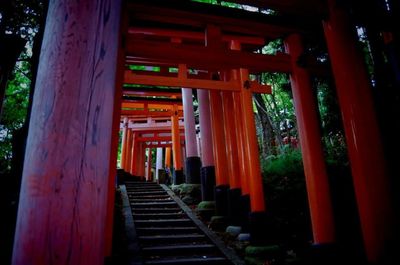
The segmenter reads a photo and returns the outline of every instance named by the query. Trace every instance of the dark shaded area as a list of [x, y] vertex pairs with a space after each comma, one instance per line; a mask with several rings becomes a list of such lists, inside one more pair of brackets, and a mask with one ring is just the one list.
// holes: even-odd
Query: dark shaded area
[[114, 220], [113, 233], [112, 252], [112, 256], [105, 259], [105, 265], [125, 265], [129, 264], [128, 243], [126, 235], [125, 226], [125, 221], [123, 213], [123, 206], [121, 192], [117, 187], [115, 194]]

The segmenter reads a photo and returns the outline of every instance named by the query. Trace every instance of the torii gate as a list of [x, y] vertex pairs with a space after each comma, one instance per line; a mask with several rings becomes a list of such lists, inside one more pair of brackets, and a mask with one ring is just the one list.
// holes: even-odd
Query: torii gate
[[[147, 123], [134, 123], [141, 118], [125, 118], [121, 126], [122, 131], [123, 129], [121, 159], [121, 168], [135, 176], [137, 176], [143, 179], [145, 175], [143, 170], [144, 160], [143, 160], [145, 149], [149, 148], [148, 157], [148, 166], [151, 159], [151, 148], [168, 147], [172, 146], [175, 153], [184, 143], [184, 136], [181, 132], [184, 130], [182, 122], [178, 123], [171, 122], [171, 120], [160, 122], [153, 121], [153, 118], [147, 118]], [[175, 160], [176, 167], [179, 167], [181, 163], [180, 158]], [[148, 171], [146, 173], [146, 179], [149, 180], [149, 175], [150, 167], [148, 167]], [[179, 134], [176, 138], [175, 134]], [[173, 128], [178, 125], [178, 128]], [[178, 139], [178, 142], [174, 142]]]
[[[315, 125], [315, 107], [303, 93], [310, 89], [307, 79], [309, 72], [296, 64], [301, 47], [296, 34], [303, 31], [302, 25], [285, 24], [262, 14], [252, 15], [237, 11], [228, 11], [237, 16], [221, 15], [216, 7], [213, 14], [198, 12], [202, 8], [201, 4], [178, 1], [135, 1], [126, 8], [132, 18], [168, 24], [178, 24], [198, 29], [207, 25], [207, 45], [191, 50], [190, 43], [162, 43], [138, 39], [127, 33], [131, 30], [121, 27], [121, 0], [110, 1], [90, 0], [84, 2], [62, 0], [50, 2], [35, 92], [23, 174], [13, 257], [13, 264], [102, 264], [104, 257], [110, 254], [112, 221], [117, 144], [120, 118], [122, 80], [140, 84], [217, 89], [235, 94], [234, 103], [240, 104], [241, 113], [236, 121], [245, 125], [239, 127], [237, 138], [244, 147], [239, 156], [252, 167], [239, 170], [248, 174], [252, 211], [255, 214], [264, 212], [261, 184], [251, 105], [251, 90], [248, 81], [248, 71], [275, 71], [291, 73], [296, 104], [303, 155], [308, 158], [304, 162], [315, 243], [329, 243], [333, 241], [333, 224], [325, 166], [321, 163], [320, 137]], [[323, 23], [344, 121], [365, 248], [369, 262], [377, 262], [383, 253], [385, 241], [391, 239], [393, 230], [390, 222], [392, 214], [381, 146], [367, 76], [350, 30], [348, 17], [335, 0], [327, 0], [329, 17]], [[239, 51], [241, 40], [231, 39], [231, 49], [218, 47], [227, 35], [223, 32], [240, 33], [274, 38], [288, 35], [287, 47], [290, 54], [265, 55]], [[179, 68], [178, 77], [160, 76], [149, 77], [124, 71], [123, 64], [130, 61], [137, 62], [141, 60], [141, 65], [170, 62]], [[236, 69], [236, 73], [225, 81], [194, 79], [184, 71], [184, 67], [213, 70]], [[270, 8], [294, 10], [299, 1], [270, 1]], [[318, 1], [299, 2], [310, 11]], [[260, 2], [249, 0], [239, 0], [243, 3]]]

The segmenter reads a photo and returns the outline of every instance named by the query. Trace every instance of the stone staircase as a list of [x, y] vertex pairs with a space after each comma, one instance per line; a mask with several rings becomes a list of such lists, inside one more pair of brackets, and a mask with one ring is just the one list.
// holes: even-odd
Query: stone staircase
[[175, 194], [164, 185], [158, 185], [157, 183], [139, 182], [125, 182], [131, 209], [141, 256], [144, 264], [188, 264], [192, 265], [201, 264], [214, 264], [218, 265], [233, 264], [243, 264], [243, 262], [214, 235], [191, 211]]

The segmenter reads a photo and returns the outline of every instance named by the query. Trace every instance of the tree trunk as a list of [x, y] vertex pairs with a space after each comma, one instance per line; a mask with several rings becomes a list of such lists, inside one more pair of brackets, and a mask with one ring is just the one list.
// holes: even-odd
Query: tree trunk
[[273, 128], [270, 117], [269, 116], [266, 110], [266, 107], [263, 99], [261, 95], [262, 94], [253, 94], [253, 97], [256, 103], [257, 113], [257, 117], [258, 115], [262, 128], [263, 131], [262, 136], [262, 157], [265, 158], [273, 153], [273, 149], [274, 135]]

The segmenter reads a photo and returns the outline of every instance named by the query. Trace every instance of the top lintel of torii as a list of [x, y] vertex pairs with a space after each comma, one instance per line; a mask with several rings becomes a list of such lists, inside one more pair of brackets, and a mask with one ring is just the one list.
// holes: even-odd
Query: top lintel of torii
[[[171, 0], [167, 2], [156, 0], [144, 1], [138, 0], [128, 4], [129, 20], [125, 45], [126, 59], [126, 65], [154, 66], [161, 70], [157, 73], [152, 72], [125, 70], [125, 83], [142, 85], [176, 87], [184, 87], [198, 89], [233, 91], [239, 91], [244, 88], [249, 89], [254, 93], [271, 93], [270, 86], [249, 80], [244, 80], [240, 83], [232, 78], [223, 78], [224, 74], [232, 77], [231, 72], [240, 68], [248, 69], [250, 74], [258, 74], [264, 72], [274, 72], [291, 73], [291, 60], [289, 55], [284, 53], [278, 53], [274, 55], [264, 54], [257, 52], [271, 40], [283, 37], [293, 33], [300, 33], [315, 32], [315, 27], [321, 27], [320, 15], [324, 12], [325, 8], [320, 2], [312, 0], [307, 5], [297, 0], [275, 1], [268, 1], [272, 9], [279, 11], [292, 13], [300, 8], [311, 5], [314, 13], [309, 22], [306, 18], [299, 19], [295, 16], [283, 17], [252, 12], [188, 1]], [[324, 74], [325, 68], [315, 63], [310, 63], [307, 67], [312, 74]], [[242, 0], [237, 2], [241, 4], [252, 4], [260, 8], [266, 8], [266, 4], [261, 1]], [[233, 42], [239, 43], [240, 49], [231, 49]], [[215, 73], [219, 73], [220, 78], [216, 80], [210, 77]], [[178, 73], [171, 73], [170, 68], [179, 68]], [[204, 77], [204, 73], [208, 73], [208, 77]], [[181, 70], [182, 65], [187, 69]], [[307, 7], [302, 12], [307, 12]]]

